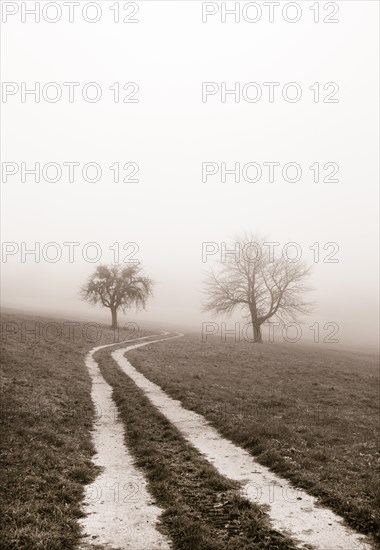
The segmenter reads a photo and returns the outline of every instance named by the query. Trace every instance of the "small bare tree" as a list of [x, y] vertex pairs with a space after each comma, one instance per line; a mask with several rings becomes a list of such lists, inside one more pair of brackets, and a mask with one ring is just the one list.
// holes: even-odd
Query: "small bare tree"
[[283, 257], [276, 256], [262, 237], [258, 238], [252, 235], [245, 235], [236, 239], [234, 253], [228, 252], [219, 262], [221, 267], [217, 275], [212, 271], [208, 274], [205, 283], [205, 290], [206, 298], [203, 310], [217, 314], [224, 313], [231, 314], [235, 309], [239, 308], [246, 312], [252, 323], [253, 331], [253, 342], [262, 343], [261, 325], [273, 317], [284, 323], [291, 321], [296, 321], [299, 315], [307, 314], [311, 312], [313, 304], [305, 299], [305, 295], [312, 289], [304, 284], [304, 280], [310, 273], [310, 268], [301, 261], [293, 262]]
[[139, 309], [145, 309], [147, 300], [152, 295], [153, 281], [149, 278], [141, 275], [141, 268], [138, 264], [126, 266], [116, 265], [101, 265], [96, 268], [95, 272], [91, 275], [86, 283], [81, 289], [80, 293], [81, 299], [95, 305], [100, 304], [101, 307], [105, 307], [111, 309], [112, 321], [111, 328], [117, 328], [117, 313], [120, 308], [125, 313], [126, 310], [134, 306]]

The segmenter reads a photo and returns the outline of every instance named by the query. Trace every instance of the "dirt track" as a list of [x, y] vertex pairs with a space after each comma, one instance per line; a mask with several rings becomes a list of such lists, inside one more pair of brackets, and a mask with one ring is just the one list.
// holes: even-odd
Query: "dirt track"
[[[112, 356], [122, 369], [146, 395], [152, 403], [182, 434], [200, 453], [206, 457], [223, 476], [241, 482], [243, 495], [253, 502], [266, 506], [274, 529], [288, 534], [303, 547], [306, 543], [319, 550], [368, 550], [372, 547], [360, 535], [343, 525], [343, 520], [329, 509], [318, 506], [316, 499], [299, 489], [295, 489], [289, 483], [255, 461], [249, 453], [224, 438], [200, 415], [183, 408], [179, 402], [169, 397], [160, 388], [135, 369], [124, 356], [127, 351], [163, 340], [181, 337], [176, 335], [133, 344], [113, 351]], [[96, 463], [105, 469], [89, 490], [96, 493], [95, 485], [107, 487], [116, 483], [123, 484], [132, 482], [142, 487], [138, 507], [131, 507], [130, 503], [118, 502], [102, 499], [87, 503], [86, 512], [91, 513], [83, 524], [93, 542], [107, 544], [107, 548], [159, 549], [170, 548], [170, 543], [153, 527], [161, 510], [149, 504], [150, 500], [142, 474], [135, 469], [123, 441], [123, 429], [116, 416], [106, 418], [102, 414], [96, 423], [94, 440], [97, 451]], [[93, 403], [101, 404], [101, 410], [112, 410], [111, 390], [102, 377], [92, 356], [99, 348], [95, 348], [88, 356], [86, 362], [93, 380]], [[128, 541], [124, 538], [128, 531]]]
[[111, 550], [118, 549], [144, 550], [148, 548], [166, 550], [170, 549], [170, 542], [154, 528], [158, 517], [162, 511], [154, 505], [146, 487], [146, 482], [141, 472], [134, 466], [132, 457], [124, 443], [123, 425], [118, 418], [112, 398], [112, 390], [102, 376], [92, 354], [109, 346], [100, 346], [95, 348], [87, 355], [86, 364], [92, 379], [92, 397], [97, 413], [93, 434], [94, 445], [97, 452], [93, 462], [103, 470], [92, 484], [88, 486], [86, 491], [85, 508], [86, 517], [82, 520], [83, 531], [87, 534], [83, 542], [82, 549], [98, 547]]

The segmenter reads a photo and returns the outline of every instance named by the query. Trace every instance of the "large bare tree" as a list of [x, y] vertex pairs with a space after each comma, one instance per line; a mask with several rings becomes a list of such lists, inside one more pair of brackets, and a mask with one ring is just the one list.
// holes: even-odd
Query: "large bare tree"
[[252, 322], [253, 334], [253, 342], [262, 343], [262, 336], [261, 327], [265, 322], [273, 317], [283, 323], [297, 320], [300, 315], [311, 313], [313, 304], [306, 299], [306, 294], [312, 289], [305, 284], [305, 280], [310, 273], [310, 268], [302, 261], [293, 262], [282, 256], [275, 255], [273, 247], [268, 246], [264, 238], [251, 235], [244, 235], [228, 246], [228, 250], [234, 249], [234, 253], [227, 252], [218, 262], [220, 268], [217, 273], [211, 271], [207, 276], [205, 283], [205, 290], [206, 298], [203, 310], [217, 314], [223, 313], [230, 314], [236, 309], [241, 308]]
[[147, 300], [152, 295], [153, 281], [149, 278], [141, 275], [142, 268], [137, 264], [128, 266], [116, 265], [101, 265], [96, 268], [95, 272], [91, 275], [86, 283], [81, 289], [80, 293], [82, 300], [86, 301], [94, 305], [98, 305], [111, 309], [112, 321], [112, 328], [117, 328], [117, 313], [120, 308], [125, 313], [126, 310], [134, 306], [139, 309], [145, 309]]

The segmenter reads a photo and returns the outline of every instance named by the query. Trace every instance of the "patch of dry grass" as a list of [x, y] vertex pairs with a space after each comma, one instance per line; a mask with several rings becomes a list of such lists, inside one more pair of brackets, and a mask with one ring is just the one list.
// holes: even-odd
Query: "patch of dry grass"
[[[100, 333], [93, 327], [82, 333], [85, 324], [81, 323], [70, 339], [63, 321], [23, 315], [4, 314], [1, 318], [2, 324], [1, 362], [0, 459], [1, 463], [0, 497], [3, 519], [1, 523], [1, 548], [5, 550], [68, 550], [75, 548], [80, 534], [77, 519], [82, 516], [81, 504], [85, 485], [94, 479], [97, 472], [91, 460], [94, 451], [90, 435], [94, 414], [90, 393], [90, 381], [85, 364], [85, 355], [93, 346], [114, 342], [114, 333], [103, 326]], [[63, 331], [62, 337], [56, 338], [59, 325]], [[33, 334], [32, 330], [37, 328], [40, 322], [40, 330]], [[128, 334], [121, 334], [122, 340]], [[99, 338], [98, 342], [91, 341]]]

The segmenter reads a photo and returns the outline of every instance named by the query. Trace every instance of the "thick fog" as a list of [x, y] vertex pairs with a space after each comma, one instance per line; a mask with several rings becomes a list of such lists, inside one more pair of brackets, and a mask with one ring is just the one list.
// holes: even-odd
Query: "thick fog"
[[[202, 23], [202, 1], [160, 2], [140, 1], [137, 24], [114, 23], [105, 1], [101, 20], [93, 24], [83, 20], [34, 23], [13, 15], [3, 26], [3, 46], [7, 56], [2, 71], [3, 83], [59, 83], [64, 97], [55, 103], [42, 100], [38, 103], [14, 89], [3, 104], [2, 163], [7, 162], [8, 176], [2, 187], [2, 301], [5, 306], [95, 318], [102, 311], [78, 300], [78, 289], [98, 264], [115, 261], [118, 242], [121, 260], [135, 258], [142, 262], [145, 272], [156, 281], [155, 294], [144, 313], [129, 315], [143, 323], [201, 328], [203, 322], [224, 321], [201, 312], [203, 276], [220, 256], [221, 244], [248, 230], [279, 243], [278, 251], [291, 242], [297, 242], [303, 259], [314, 266], [310, 282], [317, 307], [304, 326], [333, 322], [339, 326], [339, 341], [343, 346], [375, 348], [377, 340], [378, 272], [378, 162], [378, 105], [377, 2], [339, 2], [339, 24], [315, 24], [308, 4], [300, 21], [291, 24], [280, 17], [270, 24], [267, 17], [254, 23], [229, 19], [224, 24], [217, 13]], [[36, 163], [56, 163], [64, 170], [60, 181], [53, 182], [41, 172], [41, 182], [22, 170], [22, 162], [28, 170]], [[239, 95], [239, 103], [229, 94], [222, 102], [222, 81], [229, 89], [236, 83], [259, 83], [262, 96], [257, 102], [247, 101], [259, 89], [251, 87]], [[102, 89], [102, 98], [97, 102], [85, 101], [80, 93], [84, 85], [91, 82]], [[100, 181], [93, 183], [82, 178], [82, 167], [95, 162], [103, 169]], [[303, 171], [299, 181], [286, 181], [282, 176], [283, 165], [296, 162]], [[300, 87], [303, 96], [297, 103], [283, 99], [283, 85], [296, 82], [299, 87], [288, 90], [291, 97]], [[240, 183], [231, 173], [221, 182], [222, 162], [228, 170], [240, 162]], [[262, 170], [261, 180], [253, 181], [254, 168], [244, 172], [246, 163], [256, 163]], [[77, 82], [75, 101], [69, 102], [67, 82]], [[40, 261], [24, 251], [33, 247], [40, 242]], [[213, 255], [202, 257], [202, 243], [213, 243]], [[81, 163], [70, 183], [67, 163]], [[273, 103], [268, 100], [269, 82], [275, 82]], [[126, 82], [137, 82], [139, 89], [122, 90]], [[115, 163], [120, 163], [120, 182], [115, 182]], [[269, 164], [273, 162], [274, 182], [269, 182]], [[316, 171], [315, 162], [320, 166], [319, 182], [313, 181]], [[323, 103], [328, 93], [339, 102]], [[58, 248], [63, 256], [55, 262], [51, 261]], [[316, 101], [315, 83], [319, 83], [320, 101]], [[137, 247], [123, 250], [125, 243], [137, 243]], [[138, 102], [123, 103], [135, 93]], [[327, 83], [338, 83], [338, 88], [322, 88]], [[59, 246], [48, 250], [44, 245], [53, 242]], [[119, 82], [120, 102], [114, 102]], [[239, 315], [226, 322], [233, 326]], [[101, 259], [90, 262], [101, 250]], [[95, 177], [90, 166], [87, 179]], [[128, 176], [138, 182], [121, 181]], [[288, 180], [295, 176], [290, 167]]]

